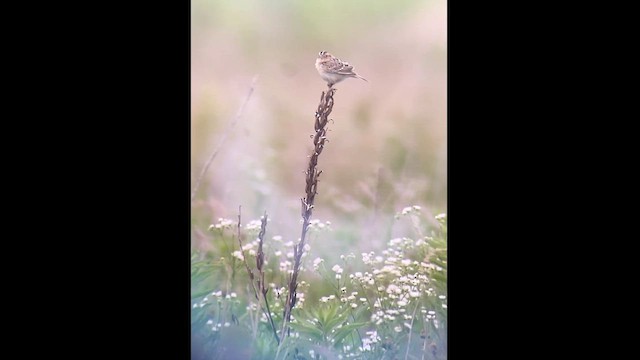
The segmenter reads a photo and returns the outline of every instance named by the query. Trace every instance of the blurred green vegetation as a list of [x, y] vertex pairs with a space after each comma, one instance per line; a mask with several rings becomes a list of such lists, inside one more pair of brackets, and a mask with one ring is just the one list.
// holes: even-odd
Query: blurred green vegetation
[[[334, 258], [320, 259], [312, 248], [307, 255], [298, 289], [298, 301], [293, 313], [292, 329], [298, 334], [287, 339], [277, 359], [301, 359], [314, 352], [324, 359], [333, 359], [338, 355], [366, 359], [389, 359], [419, 356], [428, 351], [430, 359], [446, 359], [447, 337], [447, 225], [445, 213], [432, 218], [437, 225], [430, 225], [419, 206], [406, 207], [395, 215], [393, 222], [408, 224], [406, 236], [387, 240], [383, 251], [358, 254], [334, 252]], [[278, 347], [266, 318], [256, 304], [245, 265], [239, 256], [237, 224], [233, 219], [218, 219], [207, 231], [211, 248], [207, 251], [193, 250], [191, 261], [192, 313], [192, 359], [275, 359]], [[265, 252], [265, 279], [269, 286], [267, 296], [276, 325], [280, 330], [290, 263], [286, 264], [292, 243], [279, 236], [266, 236], [263, 244]], [[240, 230], [243, 235], [243, 255], [256, 277], [256, 245], [257, 221], [244, 221]], [[310, 238], [317, 240], [332, 234], [331, 225], [316, 223], [310, 229]]]
[[[352, 29], [354, 21], [363, 18], [368, 18], [367, 22], [359, 21], [363, 27], [369, 22], [392, 21], [396, 18], [429, 1], [404, 0], [387, 1], [354, 0], [346, 1], [334, 0], [312, 1], [286, 0], [265, 1], [261, 0], [240, 0], [231, 2], [222, 0], [192, 0], [192, 26], [197, 29], [213, 25], [237, 29], [244, 35], [252, 31], [259, 31], [259, 22], [254, 22], [254, 17], [261, 16], [287, 19], [286, 26], [287, 30], [293, 33], [303, 31], [319, 38], [311, 40], [325, 39], [330, 40], [338, 38], [344, 31]], [[269, 25], [274, 27], [285, 26], [274, 22]]]

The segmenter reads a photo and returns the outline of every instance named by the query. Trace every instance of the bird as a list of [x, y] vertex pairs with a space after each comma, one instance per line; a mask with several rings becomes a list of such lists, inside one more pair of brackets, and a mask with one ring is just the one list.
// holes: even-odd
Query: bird
[[352, 77], [358, 78], [368, 82], [365, 78], [359, 75], [353, 70], [353, 66], [348, 63], [337, 58], [326, 51], [320, 51], [316, 60], [315, 66], [322, 79], [325, 80], [330, 88], [335, 84], [347, 78]]

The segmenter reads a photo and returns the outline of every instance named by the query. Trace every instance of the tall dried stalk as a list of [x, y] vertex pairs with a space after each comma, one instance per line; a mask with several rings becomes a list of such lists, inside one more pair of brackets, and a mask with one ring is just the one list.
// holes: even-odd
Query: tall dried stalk
[[[266, 226], [268, 218], [266, 211], [261, 219], [261, 229], [258, 235], [259, 246], [256, 256], [256, 268], [258, 272], [257, 278], [249, 266], [244, 253], [242, 241], [241, 226], [241, 207], [239, 207], [237, 230], [238, 241], [240, 246], [240, 250], [242, 254], [244, 264], [249, 276], [252, 290], [257, 301], [261, 309], [269, 321], [275, 338], [278, 345], [280, 344], [280, 339], [277, 333], [276, 327], [270, 309], [267, 297], [268, 290], [269, 290], [265, 282], [265, 275], [263, 267], [264, 263], [264, 256], [263, 247], [264, 237], [266, 230]], [[255, 332], [257, 327], [254, 331], [254, 339], [256, 336]]]
[[305, 172], [306, 178], [305, 197], [301, 199], [301, 213], [303, 221], [301, 234], [299, 243], [294, 246], [294, 264], [291, 276], [289, 280], [288, 293], [285, 305], [284, 314], [283, 329], [282, 334], [283, 338], [289, 335], [289, 325], [291, 318], [291, 312], [296, 302], [297, 297], [298, 276], [300, 269], [302, 256], [306, 242], [306, 236], [308, 229], [314, 206], [315, 198], [317, 191], [318, 178], [322, 172], [317, 169], [318, 159], [325, 145], [327, 128], [326, 127], [329, 121], [328, 117], [332, 110], [334, 102], [333, 97], [336, 89], [329, 87], [328, 91], [322, 93], [318, 109], [315, 114], [315, 134], [313, 137], [314, 150], [310, 158], [307, 169]]

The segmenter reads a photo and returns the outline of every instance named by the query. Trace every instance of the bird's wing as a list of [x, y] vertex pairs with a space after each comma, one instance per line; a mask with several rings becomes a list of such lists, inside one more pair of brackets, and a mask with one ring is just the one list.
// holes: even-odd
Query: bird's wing
[[337, 61], [332, 61], [329, 65], [329, 69], [331, 72], [343, 75], [350, 75], [354, 74], [353, 70], [353, 66], [349, 65], [348, 62], [344, 62], [338, 59], [335, 60]]

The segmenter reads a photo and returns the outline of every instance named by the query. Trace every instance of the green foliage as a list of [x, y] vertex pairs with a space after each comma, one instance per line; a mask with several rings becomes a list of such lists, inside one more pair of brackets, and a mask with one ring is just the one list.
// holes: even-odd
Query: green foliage
[[[411, 225], [416, 237], [407, 236], [389, 240], [387, 249], [377, 254], [372, 251], [359, 257], [352, 254], [340, 256], [342, 265], [327, 263], [322, 259], [307, 260], [298, 289], [298, 301], [292, 313], [290, 336], [285, 336], [279, 348], [276, 343], [271, 326], [250, 288], [249, 277], [241, 259], [244, 253], [249, 264], [255, 264], [255, 242], [243, 242], [243, 252], [239, 250], [234, 234], [237, 230], [230, 220], [221, 219], [210, 228], [211, 243], [216, 245], [212, 251], [204, 252], [194, 250], [191, 257], [192, 297], [192, 337], [199, 351], [214, 359], [234, 358], [243, 359], [327, 359], [341, 357], [366, 359], [419, 358], [424, 349], [429, 349], [430, 359], [445, 359], [447, 338], [447, 233], [446, 214], [436, 216], [436, 226], [426, 224], [419, 206], [404, 208], [396, 217], [396, 222]], [[278, 333], [281, 338], [283, 304], [287, 295], [286, 280], [290, 268], [285, 259], [290, 242], [281, 240], [281, 236], [274, 236], [263, 245], [273, 254], [280, 254], [281, 258], [266, 257], [269, 267], [267, 299]], [[333, 233], [318, 221], [314, 221], [319, 238]], [[252, 237], [256, 229], [256, 221], [251, 221], [242, 230]]]
[[198, 251], [192, 251], [191, 262], [191, 279], [192, 291], [191, 296], [192, 300], [203, 296], [213, 291], [213, 285], [210, 284], [211, 277], [219, 270], [219, 266], [215, 265], [214, 262], [208, 259], [202, 259], [202, 254]]
[[347, 336], [352, 335], [355, 330], [367, 325], [367, 322], [349, 323], [350, 311], [342, 306], [338, 306], [333, 304], [329, 305], [320, 304], [319, 306], [310, 310], [306, 310], [298, 314], [296, 321], [291, 323], [291, 328], [300, 333], [300, 337], [307, 339], [315, 344], [327, 346], [340, 347]]

